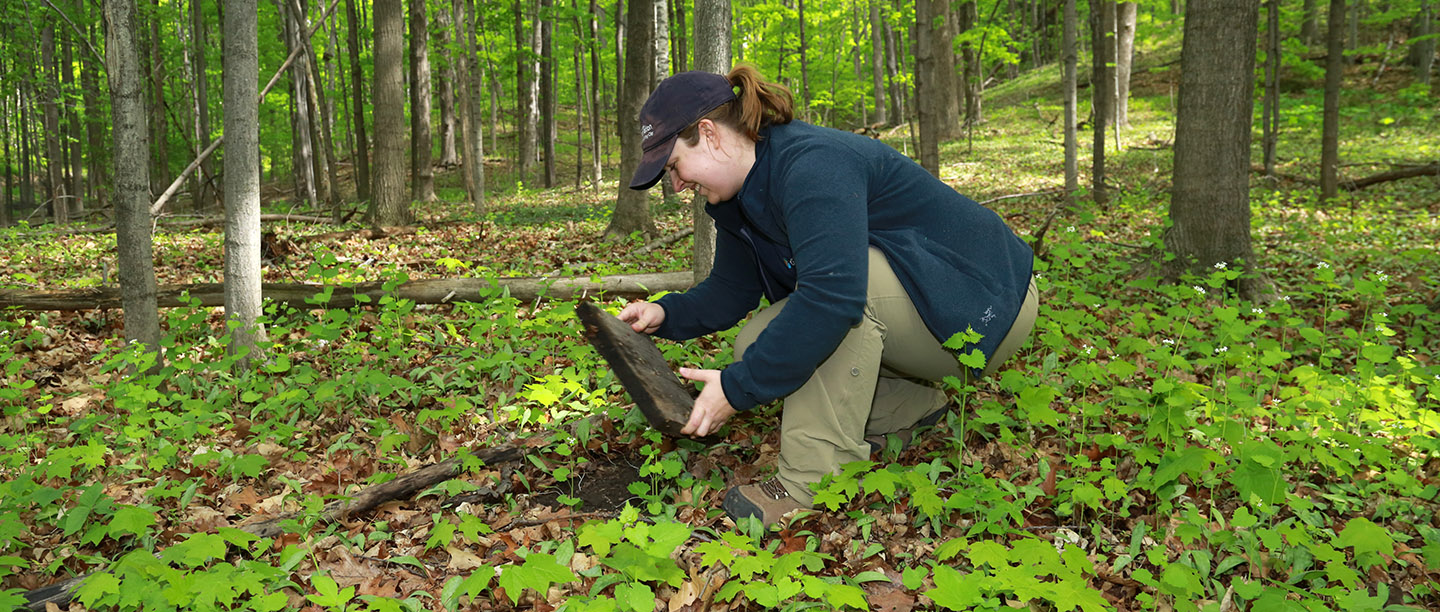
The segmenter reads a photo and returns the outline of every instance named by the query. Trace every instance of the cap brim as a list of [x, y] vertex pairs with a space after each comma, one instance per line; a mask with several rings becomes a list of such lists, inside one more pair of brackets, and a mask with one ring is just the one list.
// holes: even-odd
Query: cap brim
[[675, 143], [675, 137], [672, 136], [644, 153], [640, 164], [632, 178], [629, 187], [636, 190], [647, 190], [653, 186], [659, 181], [671, 154]]

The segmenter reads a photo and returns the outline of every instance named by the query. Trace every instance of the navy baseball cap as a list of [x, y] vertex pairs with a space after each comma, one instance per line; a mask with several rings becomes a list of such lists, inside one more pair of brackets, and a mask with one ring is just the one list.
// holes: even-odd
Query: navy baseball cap
[[646, 101], [640, 113], [643, 158], [629, 185], [632, 189], [645, 190], [657, 183], [667, 164], [679, 133], [712, 111], [737, 98], [729, 81], [725, 76], [703, 71], [686, 71], [664, 79]]

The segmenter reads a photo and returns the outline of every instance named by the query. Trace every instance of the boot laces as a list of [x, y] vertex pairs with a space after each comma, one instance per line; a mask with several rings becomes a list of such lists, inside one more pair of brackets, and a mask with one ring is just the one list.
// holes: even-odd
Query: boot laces
[[759, 484], [759, 488], [764, 494], [777, 501], [789, 497], [789, 493], [780, 482], [778, 479], [770, 479]]

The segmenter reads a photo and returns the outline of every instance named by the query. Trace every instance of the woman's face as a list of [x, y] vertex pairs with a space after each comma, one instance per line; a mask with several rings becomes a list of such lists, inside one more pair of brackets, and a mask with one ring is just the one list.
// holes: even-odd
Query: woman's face
[[698, 140], [693, 146], [686, 143], [684, 139], [678, 139], [673, 148], [666, 170], [671, 178], [675, 191], [693, 190], [704, 197], [712, 205], [732, 199], [740, 190], [753, 162], [753, 142], [749, 163], [745, 163], [741, 140], [742, 135], [705, 120], [700, 127]]

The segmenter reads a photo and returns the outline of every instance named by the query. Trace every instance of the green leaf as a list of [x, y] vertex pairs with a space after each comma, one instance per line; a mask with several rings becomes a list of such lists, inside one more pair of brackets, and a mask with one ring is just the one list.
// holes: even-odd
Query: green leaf
[[118, 595], [120, 588], [120, 581], [115, 575], [107, 572], [94, 574], [82, 581], [79, 587], [75, 592], [77, 599], [89, 609], [94, 609], [96, 605], [106, 603], [110, 595]]
[[923, 585], [923, 581], [930, 573], [929, 569], [923, 565], [904, 569], [902, 572], [902, 584], [909, 590], [917, 590]]
[[934, 579], [936, 588], [923, 592], [937, 605], [950, 610], [967, 610], [979, 603], [981, 599], [981, 595], [977, 581], [969, 579], [951, 567], [938, 564], [935, 568]]
[[655, 607], [655, 595], [649, 585], [642, 583], [620, 583], [615, 586], [615, 597], [622, 610], [629, 610], [633, 612], [651, 612]]
[[954, 557], [967, 549], [971, 545], [962, 537], [957, 537], [941, 544], [937, 549], [935, 553], [937, 561], [946, 561]]
[[1232, 581], [1231, 585], [1234, 589], [1235, 593], [1243, 599], [1252, 601], [1261, 595], [1266, 588], [1261, 581], [1250, 581], [1242, 578]]
[[1229, 480], [1236, 488], [1242, 502], [1250, 503], [1261, 502], [1268, 504], [1277, 504], [1284, 500], [1288, 487], [1279, 469], [1263, 467], [1254, 462], [1246, 461], [1230, 475]]
[[180, 564], [189, 567], [197, 567], [205, 564], [214, 559], [224, 558], [227, 550], [226, 542], [221, 536], [214, 534], [202, 534], [191, 534], [185, 541], [167, 548], [161, 555], [163, 560]]
[[1179, 563], [1169, 563], [1162, 574], [1162, 588], [1167, 585], [1174, 589], [1163, 589], [1183, 599], [1187, 599], [1203, 593], [1204, 589], [1194, 569]]
[[136, 536], [143, 536], [156, 522], [156, 517], [154, 512], [148, 509], [136, 506], [122, 505], [112, 517], [108, 527], [110, 537], [117, 539], [121, 536], [128, 534]]
[[825, 595], [825, 600], [833, 609], [839, 609], [844, 606], [865, 610], [870, 607], [863, 590], [856, 586], [845, 584], [835, 584], [830, 586]]
[[321, 574], [313, 574], [311, 578], [311, 583], [318, 593], [314, 595], [307, 595], [307, 599], [321, 606], [340, 608], [344, 606], [355, 597], [355, 586], [347, 587], [343, 590], [338, 588], [338, 584], [329, 576]]
[[971, 546], [967, 556], [970, 561], [976, 565], [989, 565], [995, 568], [999, 568], [1008, 565], [1009, 552], [1007, 548], [1000, 544], [989, 540], [985, 540], [976, 543]]
[[1083, 580], [1072, 579], [1058, 581], [1054, 586], [1055, 597], [1053, 601], [1058, 611], [1065, 612], [1078, 608], [1084, 612], [1103, 612], [1111, 609], [1110, 605], [1105, 599], [1100, 592], [1088, 587]]
[[552, 554], [533, 553], [526, 557], [522, 565], [506, 565], [499, 574], [499, 585], [505, 589], [513, 604], [517, 603], [523, 589], [529, 588], [543, 595], [553, 583], [573, 581], [577, 578], [569, 568], [560, 564]]
[[1363, 517], [1358, 517], [1349, 521], [1336, 540], [1337, 546], [1353, 548], [1357, 557], [1368, 553], [1381, 554], [1393, 556], [1394, 552], [1393, 541], [1388, 530]]

